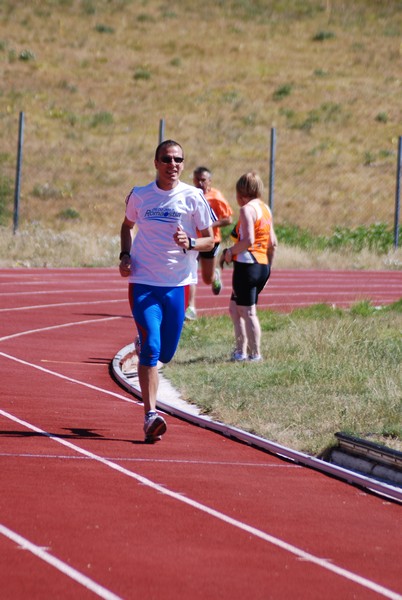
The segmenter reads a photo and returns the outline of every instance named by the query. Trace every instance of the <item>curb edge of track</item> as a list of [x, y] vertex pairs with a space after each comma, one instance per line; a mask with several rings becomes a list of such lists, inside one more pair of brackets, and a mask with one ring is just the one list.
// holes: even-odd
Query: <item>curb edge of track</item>
[[[214, 420], [200, 412], [198, 408], [185, 402], [165, 378], [160, 373], [160, 389], [167, 400], [157, 399], [157, 407], [168, 414], [182, 419], [193, 424], [216, 432], [228, 437], [266, 451], [279, 457], [316, 470], [367, 490], [398, 502], [402, 504], [402, 489], [385, 482], [368, 477], [362, 474], [312, 456], [291, 449], [232, 426]], [[116, 353], [111, 364], [112, 374], [117, 382], [125, 389], [141, 400], [141, 393], [135, 371], [124, 372], [122, 367], [126, 358], [134, 354], [134, 344], [129, 344]]]

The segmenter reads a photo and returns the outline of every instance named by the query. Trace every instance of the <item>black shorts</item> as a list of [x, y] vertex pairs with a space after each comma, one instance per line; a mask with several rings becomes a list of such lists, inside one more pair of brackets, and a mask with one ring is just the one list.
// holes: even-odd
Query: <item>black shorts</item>
[[211, 251], [203, 252], [199, 252], [199, 256], [200, 258], [213, 259], [216, 257], [219, 251], [220, 246], [220, 242], [216, 243]]
[[231, 299], [235, 301], [237, 305], [244, 306], [251, 306], [258, 303], [258, 296], [265, 286], [270, 276], [270, 265], [266, 265], [257, 263], [241, 263], [234, 261], [232, 284], [233, 288]]

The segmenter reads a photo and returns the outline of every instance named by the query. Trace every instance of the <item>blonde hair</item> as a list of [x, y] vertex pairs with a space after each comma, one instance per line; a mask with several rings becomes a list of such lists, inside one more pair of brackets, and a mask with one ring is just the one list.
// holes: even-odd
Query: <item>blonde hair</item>
[[251, 199], [258, 198], [262, 198], [264, 189], [264, 186], [262, 181], [258, 174], [254, 171], [250, 171], [242, 175], [238, 180], [236, 184], [236, 190], [239, 195]]

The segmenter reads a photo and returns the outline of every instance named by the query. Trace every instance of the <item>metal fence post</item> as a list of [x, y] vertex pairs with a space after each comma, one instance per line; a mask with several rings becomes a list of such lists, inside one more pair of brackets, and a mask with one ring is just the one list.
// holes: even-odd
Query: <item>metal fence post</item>
[[396, 179], [396, 186], [395, 203], [394, 226], [394, 247], [398, 249], [399, 241], [399, 223], [400, 201], [400, 187], [401, 173], [402, 151], [402, 136], [399, 137], [398, 148], [397, 170]]
[[275, 170], [275, 163], [276, 141], [276, 129], [271, 127], [270, 151], [270, 161], [269, 184], [269, 206], [271, 211], [273, 215], [274, 209], [274, 192]]
[[160, 119], [159, 126], [159, 144], [164, 141], [165, 135], [165, 123], [164, 119]]
[[19, 118], [19, 124], [18, 147], [17, 155], [16, 176], [15, 184], [14, 203], [13, 228], [13, 232], [15, 236], [15, 234], [18, 228], [19, 216], [20, 190], [21, 171], [22, 159], [23, 136], [24, 130], [24, 113], [20, 111]]

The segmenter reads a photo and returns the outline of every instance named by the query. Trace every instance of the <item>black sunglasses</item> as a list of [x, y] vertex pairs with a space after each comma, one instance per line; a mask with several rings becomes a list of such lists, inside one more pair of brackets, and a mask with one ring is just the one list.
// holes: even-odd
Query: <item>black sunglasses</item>
[[166, 164], [168, 164], [174, 162], [177, 164], [179, 164], [183, 162], [184, 158], [183, 157], [171, 156], [165, 155], [160, 158], [160, 161]]

